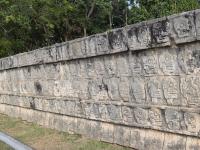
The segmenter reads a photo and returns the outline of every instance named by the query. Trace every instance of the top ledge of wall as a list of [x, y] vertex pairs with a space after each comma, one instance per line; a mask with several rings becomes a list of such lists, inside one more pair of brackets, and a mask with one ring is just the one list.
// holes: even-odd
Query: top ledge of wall
[[131, 25], [121, 28], [111, 30], [104, 33], [97, 34], [87, 37], [77, 39], [70, 41], [65, 42], [46, 47], [31, 51], [0, 59], [0, 70], [2, 70], [19, 67], [53, 62], [83, 58], [101, 55], [116, 53], [130, 50], [131, 51], [142, 50], [151, 48], [169, 46], [173, 43], [174, 44], [178, 44], [196, 41], [200, 39], [200, 9], [191, 11], [173, 15], [166, 17], [146, 21]]

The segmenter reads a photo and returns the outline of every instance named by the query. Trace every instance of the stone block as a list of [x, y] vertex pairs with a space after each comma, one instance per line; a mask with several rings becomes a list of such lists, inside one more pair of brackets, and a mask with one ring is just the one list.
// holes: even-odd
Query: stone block
[[97, 50], [96, 54], [97, 52], [97, 55], [107, 54], [111, 52], [111, 51], [109, 44], [107, 31], [106, 33], [98, 34], [95, 36], [96, 40]]
[[124, 76], [131, 76], [130, 70], [129, 67], [129, 63], [128, 56], [126, 55], [122, 55], [118, 56], [114, 59], [116, 59], [117, 71], [117, 76], [121, 77]]
[[142, 22], [142, 23], [131, 25], [126, 27], [128, 39], [128, 46], [130, 50], [134, 51], [144, 49], [148, 49], [150, 47], [151, 43], [151, 33], [149, 28], [146, 23], [147, 22]]
[[130, 79], [131, 88], [132, 92], [133, 99], [134, 99], [136, 103], [143, 104], [146, 102], [145, 86], [144, 79], [142, 78], [136, 78], [138, 77]]
[[146, 131], [144, 141], [144, 150], [148, 149], [151, 150], [161, 150], [163, 147], [163, 143], [165, 139], [164, 134], [164, 133], [159, 132], [150, 130], [148, 131]]
[[121, 107], [116, 105], [107, 105], [107, 108], [109, 120], [121, 122], [119, 121], [122, 121]]
[[179, 110], [171, 109], [166, 109], [165, 112], [165, 118], [167, 125], [167, 127], [171, 130], [175, 131], [177, 130], [181, 130], [182, 126], [183, 117], [181, 113], [182, 112], [177, 111]]
[[158, 52], [158, 59], [161, 72], [165, 75], [177, 75], [181, 74], [181, 69], [180, 71], [179, 65], [177, 59], [178, 59], [177, 57], [177, 53], [176, 49], [172, 48], [167, 48], [165, 49], [160, 49]]
[[90, 36], [86, 38], [85, 39], [86, 53], [87, 57], [96, 56], [97, 54], [97, 40], [95, 35], [91, 35], [93, 36]]
[[146, 150], [144, 149], [145, 141], [145, 136], [146, 132], [145, 130], [135, 129], [137, 128], [132, 128], [131, 130], [130, 143], [130, 147], [140, 150]]
[[124, 102], [128, 102], [132, 101], [131, 91], [130, 78], [128, 77], [121, 77], [119, 80], [119, 84], [118, 82], [119, 86], [118, 84], [120, 97]]
[[94, 58], [89, 58], [91, 59], [87, 59], [86, 62], [86, 69], [88, 78], [95, 78], [97, 76], [96, 73], [95, 67], [94, 64], [94, 60], [95, 62]]
[[195, 22], [196, 28], [197, 40], [199, 40], [200, 38], [200, 10], [196, 10], [195, 13]]
[[173, 106], [177, 105], [181, 105], [180, 91], [179, 86], [179, 77], [166, 77], [164, 78], [163, 79], [163, 89], [164, 97], [166, 100], [168, 105], [173, 105]]
[[147, 83], [147, 94], [148, 92], [147, 96], [148, 102], [154, 104], [165, 104], [166, 102], [163, 97], [162, 79], [163, 78], [157, 77], [151, 77], [145, 80], [148, 80], [146, 81]]
[[105, 76], [106, 72], [106, 70], [104, 64], [104, 59], [102, 58], [96, 58], [94, 61], [94, 66], [96, 73], [97, 77], [100, 78], [104, 76]]
[[83, 38], [79, 38], [81, 39], [72, 40], [74, 41], [69, 41], [69, 55], [70, 59], [83, 58], [86, 56], [86, 46], [85, 39]]
[[120, 145], [126, 146], [130, 146], [131, 129], [127, 127], [121, 126], [115, 126], [114, 129], [114, 143], [116, 143]]
[[101, 140], [104, 141], [111, 143], [115, 142], [114, 141], [114, 125], [112, 124], [105, 123], [101, 123], [101, 131], [100, 129], [101, 133], [101, 138], [102, 136]]
[[190, 11], [192, 12], [186, 12], [176, 15], [169, 16], [168, 18], [171, 25], [170, 30], [171, 37], [175, 42], [177, 44], [188, 42], [194, 41], [196, 38], [196, 32], [194, 20], [194, 12]]
[[112, 77], [117, 75], [117, 66], [116, 61], [114, 56], [109, 56], [111, 57], [105, 57], [104, 60], [104, 64], [106, 72], [106, 77]]
[[195, 113], [188, 112], [184, 112], [184, 121], [186, 126], [186, 130], [191, 133], [192, 133], [197, 136], [199, 136], [200, 126], [199, 121], [200, 123], [200, 118], [199, 114]]
[[139, 54], [134, 54], [136, 53], [132, 54], [131, 54], [129, 58], [129, 67], [131, 71], [129, 72], [131, 72], [133, 76], [143, 76], [144, 74], [144, 69], [143, 68], [141, 59]]
[[167, 18], [163, 17], [164, 18], [155, 19], [151, 21], [147, 21], [149, 22], [147, 23], [150, 28], [151, 34], [151, 47], [168, 46], [170, 45], [170, 40], [169, 36], [170, 32], [170, 24]]
[[148, 119], [148, 110], [146, 109], [140, 108], [138, 107], [133, 109], [134, 113], [134, 116], [136, 120], [136, 123], [142, 125], [143, 126], [147, 126], [149, 124]]
[[113, 101], [121, 101], [121, 97], [119, 91], [119, 78], [111, 78], [107, 79], [103, 79], [103, 82], [107, 85], [106, 89], [108, 94], [109, 99]]
[[160, 73], [158, 59], [156, 51], [144, 51], [146, 52], [141, 53], [142, 65], [143, 65], [144, 73], [145, 76], [153, 75], [158, 74]]
[[165, 134], [165, 142], [164, 140], [163, 150], [187, 150], [185, 149], [186, 147], [186, 141], [187, 141], [186, 137], [177, 135], [169, 134]]
[[122, 106], [121, 110], [122, 108], [122, 116], [124, 124], [132, 125], [136, 122], [135, 121], [134, 115], [133, 108], [126, 106]]
[[191, 76], [183, 76], [182, 78], [181, 76], [180, 82], [180, 86], [182, 98], [182, 105], [196, 106], [199, 106], [200, 105], [199, 101], [200, 99], [200, 95], [199, 90], [200, 92], [200, 85], [199, 87], [200, 82], [200, 78], [196, 76], [197, 77]]
[[197, 138], [189, 137], [188, 139], [187, 137], [186, 146], [186, 150], [199, 150], [200, 148], [200, 140]]
[[117, 29], [115, 29], [108, 32], [108, 38], [109, 46], [111, 53], [121, 52], [129, 50], [128, 49], [127, 44], [127, 40], [126, 33], [125, 29], [121, 28]]
[[109, 113], [107, 107], [107, 105], [101, 104], [100, 106], [99, 104], [99, 108], [100, 118], [103, 120], [108, 120], [109, 118]]
[[159, 128], [163, 126], [164, 120], [163, 119], [165, 118], [163, 118], [161, 110], [160, 110], [156, 108], [153, 108], [149, 109], [148, 115], [149, 117], [149, 121], [151, 125], [151, 126], [155, 127], [159, 127]]
[[194, 44], [188, 44], [181, 47], [179, 51], [177, 51], [178, 55], [178, 61], [179, 65], [184, 73], [187, 74], [199, 74], [200, 72], [200, 64], [199, 62], [200, 52], [199, 48], [200, 44], [198, 43]]

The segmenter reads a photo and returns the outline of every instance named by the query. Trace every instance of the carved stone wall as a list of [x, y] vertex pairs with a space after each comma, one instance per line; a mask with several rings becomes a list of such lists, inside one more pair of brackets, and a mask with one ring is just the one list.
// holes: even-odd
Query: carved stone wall
[[141, 150], [196, 150], [200, 149], [200, 44], [200, 10], [193, 11], [140, 23], [117, 29], [107, 32], [51, 46], [1, 59], [0, 60], [0, 112], [15, 117], [20, 117], [28, 121], [37, 123], [41, 125], [63, 131], [78, 133], [104, 141], [118, 144]]

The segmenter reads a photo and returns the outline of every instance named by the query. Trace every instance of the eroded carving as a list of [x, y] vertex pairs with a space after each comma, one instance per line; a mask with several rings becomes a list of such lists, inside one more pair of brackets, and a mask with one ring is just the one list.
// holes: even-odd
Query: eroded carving
[[155, 104], [162, 104], [163, 102], [163, 94], [162, 90], [161, 81], [159, 78], [150, 78], [150, 79], [147, 84], [147, 90], [150, 97], [151, 102]]
[[140, 124], [144, 125], [144, 126], [148, 124], [148, 110], [140, 108], [134, 108], [134, 115], [137, 123]]
[[145, 86], [144, 79], [140, 78], [133, 78], [131, 83], [132, 93], [133, 91], [133, 96], [136, 102], [139, 103], [144, 103], [145, 101], [146, 96], [145, 95]]
[[179, 80], [178, 78], [166, 77], [165, 77], [163, 81], [163, 85], [164, 97], [166, 98], [168, 105], [180, 105], [179, 94], [179, 86], [178, 82]]

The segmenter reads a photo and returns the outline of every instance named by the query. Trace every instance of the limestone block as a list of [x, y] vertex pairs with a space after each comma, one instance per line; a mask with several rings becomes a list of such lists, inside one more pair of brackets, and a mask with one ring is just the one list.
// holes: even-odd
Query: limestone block
[[186, 145], [186, 150], [196, 150], [200, 149], [200, 140], [198, 138], [194, 138], [190, 137], [191, 138], [187, 138]]
[[134, 110], [134, 115], [137, 123], [139, 124], [143, 124], [141, 125], [144, 126], [148, 125], [148, 110], [146, 109], [141, 108], [137, 107], [138, 108], [134, 108], [133, 112]]
[[178, 111], [174, 109], [166, 109], [165, 112], [165, 117], [167, 125], [170, 130], [180, 130], [182, 126], [181, 125], [183, 120], [183, 116], [182, 116], [181, 112]]
[[107, 107], [107, 105], [102, 104], [100, 105], [99, 106], [99, 110], [100, 116], [102, 120], [108, 120], [109, 118], [109, 113]]
[[88, 91], [91, 99], [94, 100], [101, 100], [106, 101], [104, 100], [109, 100], [107, 89], [108, 91], [108, 89], [107, 85], [103, 83], [102, 79], [92, 79], [94, 80], [89, 80]]
[[196, 76], [197, 77], [189, 76], [183, 76], [182, 78], [181, 76], [180, 85], [182, 97], [183, 101], [182, 99], [182, 104], [184, 104], [192, 106], [198, 106], [200, 105], [199, 101], [200, 99], [200, 95], [199, 90], [200, 92], [200, 85], [199, 87], [200, 82], [200, 78]]
[[58, 79], [60, 76], [60, 65], [58, 64], [47, 64], [49, 65], [44, 65], [44, 70], [46, 79]]
[[197, 44], [191, 44], [185, 45], [180, 48], [181, 50], [178, 51], [178, 62], [183, 72], [187, 74], [199, 74], [200, 72], [199, 56], [200, 57], [199, 45], [200, 47], [199, 43], [195, 43]]
[[185, 12], [181, 14], [169, 16], [168, 18], [171, 25], [171, 29], [170, 30], [171, 36], [177, 44], [181, 43], [194, 41], [196, 38], [196, 33], [194, 19], [194, 12], [190, 11], [192, 12]]
[[101, 138], [101, 132], [100, 134], [101, 127], [101, 123], [99, 122], [92, 121], [88, 121], [90, 127], [90, 131], [86, 134], [88, 134], [90, 138], [94, 138], [98, 140], [102, 139]]
[[86, 49], [86, 53], [87, 57], [94, 56], [96, 55], [97, 51], [97, 40], [95, 35], [91, 35], [93, 36], [90, 36], [86, 38], [85, 39]]
[[136, 24], [129, 26], [126, 28], [127, 32], [128, 40], [128, 45], [129, 49], [133, 51], [137, 50], [146, 49], [150, 47], [151, 41], [151, 33], [149, 28], [146, 24], [146, 22], [141, 22], [143, 23]]
[[94, 67], [96, 71], [97, 77], [100, 78], [104, 76], [105, 76], [106, 72], [105, 65], [104, 67], [104, 62], [103, 58], [96, 58], [94, 61]]
[[84, 38], [79, 38], [81, 39], [72, 40], [74, 41], [69, 41], [69, 55], [71, 59], [82, 58], [86, 56], [86, 46]]
[[65, 110], [65, 114], [72, 115], [76, 114], [75, 113], [75, 105], [76, 105], [75, 101], [65, 101], [65, 106], [66, 106]]
[[195, 13], [195, 22], [196, 28], [197, 40], [199, 40], [200, 38], [200, 10], [196, 10]]
[[125, 29], [121, 28], [117, 29], [115, 29], [111, 31], [108, 32], [108, 38], [109, 46], [111, 53], [122, 52], [122, 51], [126, 51], [128, 50], [127, 45], [127, 40], [126, 33]]
[[94, 58], [89, 58], [91, 59], [87, 59], [86, 62], [86, 69], [88, 78], [95, 78], [97, 76], [96, 73], [95, 67], [94, 64], [94, 60], [95, 62]]
[[44, 79], [47, 78], [43, 75], [46, 73], [44, 69], [44, 66], [43, 65], [39, 65], [37, 66], [33, 66], [30, 68], [31, 78], [32, 79]]
[[145, 130], [141, 130], [133, 128], [131, 130], [130, 145], [130, 147], [132, 147], [139, 150], [145, 150], [144, 147], [145, 141], [145, 137], [146, 131]]
[[133, 108], [126, 106], [122, 106], [121, 110], [122, 108], [122, 116], [124, 124], [133, 125], [135, 122]]
[[[84, 100], [85, 98], [85, 100], [90, 99], [90, 94], [88, 90], [89, 86], [89, 80], [85, 79], [81, 79], [81, 77], [78, 81], [79, 88], [78, 91], [79, 89], [78, 96], [79, 98]], [[66, 84], [65, 86], [67, 86]]]
[[[89, 134], [88, 130], [90, 130], [89, 122], [91, 121], [84, 119], [80, 118], [78, 119], [77, 120], [77, 131], [75, 131], [79, 134], [86, 136], [88, 136], [88, 132]], [[65, 126], [66, 130], [65, 128], [65, 131], [70, 130], [66, 128], [66, 125]]]
[[158, 74], [160, 70], [159, 71], [159, 67], [157, 55], [155, 51], [147, 51], [143, 52], [141, 56], [142, 62], [144, 69], [143, 67], [145, 75], [153, 75]]
[[164, 77], [163, 80], [163, 90], [164, 96], [166, 100], [168, 105], [181, 105], [180, 91], [179, 86], [179, 78], [177, 77]]
[[131, 130], [130, 128], [121, 126], [115, 126], [114, 131], [114, 143], [115, 143], [125, 146], [130, 146], [130, 142]]
[[165, 139], [164, 134], [165, 133], [162, 133], [155, 131], [152, 132], [151, 130], [147, 131], [146, 130], [144, 141], [144, 150], [148, 149], [151, 150], [161, 150], [163, 147], [164, 137]]
[[121, 107], [116, 105], [107, 105], [107, 109], [109, 117], [109, 120], [116, 121], [120, 122], [122, 120]]
[[63, 116], [63, 130], [69, 132], [67, 133], [72, 133], [72, 134], [76, 132], [77, 131], [78, 123], [77, 125], [78, 121], [77, 123], [77, 118], [67, 116]]
[[78, 116], [85, 116], [83, 107], [81, 102], [76, 102], [75, 105], [75, 109], [74, 107], [75, 111], [74, 109], [75, 112], [74, 113]]
[[163, 119], [161, 110], [160, 110], [156, 108], [152, 108], [150, 109], [149, 109], [148, 113], [149, 121], [152, 127], [162, 127], [164, 120]]
[[104, 141], [112, 143], [114, 142], [114, 125], [113, 124], [101, 123], [101, 128], [100, 133], [101, 131], [101, 138], [102, 136], [101, 140]]
[[121, 99], [125, 102], [132, 101], [130, 82], [130, 78], [128, 77], [121, 77], [119, 81], [119, 92]]
[[106, 87], [108, 92], [108, 96], [110, 100], [115, 101], [120, 101], [121, 99], [121, 97], [119, 91], [119, 78], [111, 78], [107, 79], [103, 79], [103, 82], [107, 85]]
[[184, 121], [186, 126], [186, 130], [189, 132], [194, 134], [195, 135], [199, 136], [200, 127], [199, 122], [200, 122], [200, 118], [199, 114], [187, 112], [184, 112]]
[[106, 33], [101, 33], [103, 34], [98, 34], [94, 37], [96, 37], [97, 53], [96, 51], [97, 55], [107, 54], [110, 53], [110, 50], [108, 38], [108, 34]]
[[144, 104], [146, 100], [145, 87], [144, 79], [140, 78], [132, 78], [130, 82], [131, 85], [132, 95], [136, 103], [143, 104]]
[[87, 68], [87, 61], [85, 60], [77, 60], [77, 74], [78, 78], [84, 78], [84, 79], [88, 77]]
[[129, 63], [128, 56], [126, 55], [122, 55], [118, 56], [114, 59], [116, 59], [117, 71], [117, 76], [121, 77], [122, 76], [130, 76], [131, 75], [129, 71], [130, 71], [129, 67]]
[[46, 49], [48, 52], [48, 60], [47, 58], [48, 62], [55, 62], [56, 60], [56, 49], [55, 45], [53, 45], [46, 48]]
[[137, 54], [131, 54], [131, 56], [129, 58], [129, 67], [133, 76], [141, 76], [145, 73], [143, 72], [144, 70], [142, 66], [142, 62], [140, 56]]
[[186, 147], [186, 137], [177, 135], [169, 134], [165, 134], [165, 138], [166, 140], [164, 142], [163, 150], [187, 150], [185, 149]]
[[[89, 97], [88, 88], [87, 90], [88, 85], [88, 81], [86, 79], [85, 81], [81, 79], [77, 78], [74, 78], [71, 83], [72, 89], [71, 88], [72, 92], [71, 90], [72, 95], [70, 95], [74, 98], [77, 98], [82, 99], [81, 95], [82, 96], [85, 96], [82, 98], [88, 99]], [[80, 86], [81, 82], [83, 82], [83, 85]], [[81, 90], [80, 88], [81, 86]]]
[[69, 65], [70, 75], [72, 78], [79, 76], [78, 75], [77, 65], [77, 61], [73, 61], [68, 64]]
[[150, 27], [151, 33], [151, 47], [166, 46], [170, 45], [170, 41], [169, 37], [170, 31], [170, 24], [167, 18], [163, 17], [163, 18], [156, 19], [151, 21], [148, 21], [148, 26]]
[[106, 76], [108, 77], [112, 77], [117, 75], [117, 66], [116, 61], [114, 56], [109, 56], [111, 57], [105, 57], [104, 60], [104, 64], [106, 72]]
[[167, 49], [162, 49], [158, 51], [158, 57], [160, 69], [164, 75], [179, 75], [181, 72], [177, 59], [177, 56], [176, 49], [170, 48], [172, 49], [165, 48]]
[[70, 77], [70, 73], [69, 64], [67, 63], [61, 63], [60, 68], [60, 79], [63, 80], [68, 80], [72, 77]]
[[162, 81], [162, 78], [158, 77], [152, 77], [148, 79], [147, 80], [147, 90], [148, 96], [147, 94], [148, 98], [147, 96], [149, 102], [153, 104], [164, 104], [166, 103], [163, 97]]

